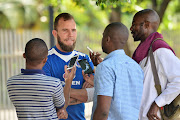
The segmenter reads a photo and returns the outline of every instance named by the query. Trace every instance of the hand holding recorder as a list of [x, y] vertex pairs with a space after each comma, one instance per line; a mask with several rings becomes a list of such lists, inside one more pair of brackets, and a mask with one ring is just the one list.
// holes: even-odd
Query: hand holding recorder
[[89, 54], [91, 59], [94, 65], [95, 66], [96, 66], [104, 60], [100, 57], [101, 54], [97, 52], [96, 53], [92, 51], [94, 50], [90, 49], [87, 45], [87, 49], [90, 51]]

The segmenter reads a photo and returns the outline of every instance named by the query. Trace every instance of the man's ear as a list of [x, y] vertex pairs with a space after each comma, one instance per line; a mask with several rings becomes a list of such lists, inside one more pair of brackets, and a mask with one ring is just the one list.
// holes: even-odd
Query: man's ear
[[26, 58], [26, 56], [24, 52], [23, 54], [23, 58]]
[[110, 40], [110, 36], [107, 37], [107, 42], [110, 42], [111, 38]]
[[43, 64], [45, 64], [46, 63], [48, 58], [46, 56], [43, 60]]
[[55, 38], [57, 38], [57, 31], [55, 30], [53, 30], [52, 33]]

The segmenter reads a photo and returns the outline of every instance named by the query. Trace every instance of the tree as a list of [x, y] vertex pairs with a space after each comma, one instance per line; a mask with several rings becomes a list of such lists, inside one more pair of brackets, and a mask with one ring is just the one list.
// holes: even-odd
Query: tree
[[0, 17], [1, 21], [0, 24], [0, 28], [9, 28], [13, 29], [20, 28], [33, 28], [36, 24], [38, 21], [40, 17], [40, 13], [37, 8], [39, 8], [35, 5], [39, 5], [33, 0], [33, 1], [31, 0], [30, 2], [26, 1], [25, 2], [20, 0], [14, 0], [16, 1], [8, 0], [10, 1], [1, 0], [0, 5]]
[[[110, 8], [112, 12], [110, 13], [110, 17], [109, 21], [112, 22], [120, 22], [125, 14], [128, 13], [134, 14], [136, 12], [142, 9], [150, 8], [156, 10], [160, 17], [160, 22], [162, 23], [164, 16], [169, 4], [172, 3], [175, 5], [179, 5], [177, 3], [178, 0], [148, 0], [150, 1], [144, 0], [112, 0], [97, 0], [97, 6], [98, 4], [101, 8], [105, 8], [103, 7], [106, 6], [106, 8]], [[131, 56], [131, 53], [128, 44], [125, 47], [125, 51], [127, 55]], [[162, 24], [166, 24], [167, 23], [167, 19], [166, 17], [166, 22]], [[177, 9], [180, 7], [174, 7]], [[124, 9], [123, 11], [122, 13], [122, 9]]]
[[[160, 1], [156, 0], [151, 0], [152, 8], [153, 9], [156, 11], [157, 11], [158, 15], [159, 13], [160, 18], [160, 22], [162, 22], [164, 14], [167, 8], [170, 1], [173, 1], [171, 0], [158, 0]], [[144, 1], [142, 0], [138, 0], [142, 2]]]
[[[178, 28], [179, 21], [180, 17], [178, 19], [178, 13], [180, 13], [180, 9], [179, 0], [67, 0], [44, 0], [46, 1], [40, 0], [29, 0], [35, 4], [27, 4], [27, 0], [24, 2], [21, 0], [16, 0], [16, 2], [13, 0], [1, 0], [0, 5], [0, 21], [1, 19], [0, 27], [4, 26], [8, 28], [8, 26], [15, 28], [22, 27], [33, 28], [40, 23], [39, 20], [42, 15], [42, 9], [47, 9], [49, 5], [53, 6], [55, 13], [54, 17], [61, 12], [70, 12], [74, 16], [78, 26], [85, 31], [89, 31], [89, 29], [96, 31], [100, 30], [102, 31], [107, 24], [113, 22], [123, 22], [126, 26], [130, 27], [132, 20], [132, 16], [138, 11], [142, 9], [148, 8], [152, 8], [156, 10], [160, 16], [161, 22], [161, 29], [166, 29], [170, 28], [174, 24], [173, 28]], [[128, 55], [131, 56], [130, 49], [126, 45], [125, 50]], [[45, 12], [44, 16], [48, 17], [48, 10], [43, 10], [47, 12]], [[8, 8], [4, 7], [7, 5], [11, 5], [13, 9]], [[48, 27], [48, 20], [46, 23]], [[171, 21], [173, 17], [173, 22]], [[41, 7], [41, 10], [38, 9]], [[177, 15], [172, 15], [175, 14]], [[15, 15], [17, 16], [12, 16]]]
[[[115, 22], [121, 22], [122, 13], [121, 8], [120, 4], [119, 6], [118, 4], [117, 7], [113, 8], [112, 6], [110, 15], [109, 20], [110, 23]], [[127, 55], [131, 56], [131, 52], [129, 48], [129, 46], [127, 43], [124, 48], [125, 51]]]

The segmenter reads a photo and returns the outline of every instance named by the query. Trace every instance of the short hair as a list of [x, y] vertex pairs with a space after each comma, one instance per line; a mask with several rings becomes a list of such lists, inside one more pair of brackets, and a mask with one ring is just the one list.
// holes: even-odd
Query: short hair
[[74, 21], [74, 18], [71, 14], [67, 13], [63, 13], [59, 14], [55, 19], [54, 24], [54, 30], [57, 30], [58, 23], [59, 19], [63, 18], [64, 20], [64, 21], [73, 19]]
[[27, 43], [25, 47], [25, 52], [26, 60], [30, 62], [35, 64], [39, 64], [46, 56], [47, 58], [48, 53], [48, 49], [46, 44], [42, 39], [38, 38], [34, 38], [29, 41]]
[[158, 29], [160, 23], [160, 19], [158, 14], [155, 10], [151, 9], [146, 9], [142, 10], [136, 13], [134, 17], [137, 17], [135, 16], [140, 17], [145, 21], [145, 20], [150, 22], [154, 23], [153, 26], [152, 26], [155, 31]]
[[126, 42], [128, 39], [129, 33], [128, 29], [123, 23], [119, 22], [112, 22], [114, 23], [110, 23], [105, 29], [106, 33], [107, 31], [107, 36], [108, 34], [111, 38], [115, 38], [116, 37], [117, 38], [118, 36], [118, 39], [123, 39], [120, 41], [122, 41]]

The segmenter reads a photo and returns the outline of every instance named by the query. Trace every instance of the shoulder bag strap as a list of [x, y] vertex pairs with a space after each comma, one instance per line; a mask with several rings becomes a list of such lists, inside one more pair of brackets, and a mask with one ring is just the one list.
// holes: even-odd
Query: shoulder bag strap
[[160, 38], [156, 38], [158, 39], [153, 40], [150, 47], [149, 54], [150, 54], [149, 57], [150, 55], [151, 68], [153, 73], [155, 85], [155, 87], [157, 91], [158, 95], [162, 94], [161, 93], [161, 87], [159, 78], [157, 70], [155, 63], [154, 55], [153, 54], [152, 47], [153, 43], [157, 40], [164, 40]]
[[[146, 65], [149, 57], [150, 55], [151, 68], [153, 73], [155, 85], [156, 91], [157, 89], [158, 97], [161, 93], [161, 87], [159, 77], [157, 71], [156, 64], [155, 66], [155, 61], [152, 48], [153, 43], [157, 40], [164, 40], [162, 38], [158, 38], [154, 40], [153, 40], [150, 46], [148, 53], [147, 59], [145, 63], [145, 67]], [[161, 108], [159, 108], [161, 114], [162, 120], [164, 120], [163, 115], [163, 110], [162, 112]]]

